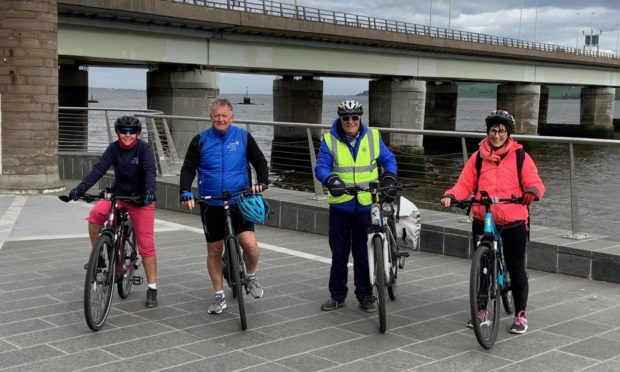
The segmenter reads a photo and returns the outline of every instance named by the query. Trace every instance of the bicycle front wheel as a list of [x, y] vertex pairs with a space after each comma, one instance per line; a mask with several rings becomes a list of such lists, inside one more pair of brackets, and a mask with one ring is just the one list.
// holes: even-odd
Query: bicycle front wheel
[[496, 340], [499, 328], [500, 313], [499, 290], [495, 278], [496, 273], [495, 268], [495, 254], [490, 244], [483, 242], [475, 251], [471, 266], [469, 295], [470, 297], [470, 312], [475, 335], [480, 345], [486, 349], [490, 349]]
[[89, 328], [97, 332], [104, 324], [109, 312], [111, 306], [115, 271], [114, 258], [114, 250], [113, 241], [111, 237], [107, 235], [101, 235], [92, 250], [87, 267], [84, 288], [84, 310], [86, 322]]
[[[117, 289], [120, 297], [124, 299], [129, 296], [133, 283], [133, 279], [135, 271], [137, 268], [137, 264], [138, 256], [136, 248], [136, 237], [133, 229], [130, 223], [121, 225], [122, 236], [118, 243], [120, 246], [118, 251], [121, 271], [119, 274], [120, 276], [117, 281]], [[128, 231], [125, 234], [125, 226]]]
[[385, 333], [387, 324], [386, 317], [386, 287], [384, 265], [383, 245], [382, 238], [378, 235], [373, 236], [373, 246], [375, 266], [375, 284], [377, 291], [378, 312], [380, 333]]
[[229, 256], [230, 268], [229, 276], [232, 280], [232, 285], [233, 297], [236, 297], [238, 304], [238, 310], [240, 318], [242, 331], [247, 329], [247, 324], [244, 301], [243, 294], [243, 285], [241, 275], [241, 264], [242, 266], [238, 241], [234, 238], [227, 239], [226, 247]]

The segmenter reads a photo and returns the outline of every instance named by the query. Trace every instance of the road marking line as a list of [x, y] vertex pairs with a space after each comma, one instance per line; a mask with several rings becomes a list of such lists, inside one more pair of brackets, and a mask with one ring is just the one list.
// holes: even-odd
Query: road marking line
[[0, 250], [6, 241], [9, 234], [13, 228], [23, 208], [25, 203], [28, 198], [27, 196], [15, 196], [15, 198], [0, 220]]

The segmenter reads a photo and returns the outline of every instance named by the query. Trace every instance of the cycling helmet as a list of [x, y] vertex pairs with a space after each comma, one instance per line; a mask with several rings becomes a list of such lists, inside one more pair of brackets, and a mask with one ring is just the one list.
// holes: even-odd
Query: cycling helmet
[[507, 111], [503, 110], [495, 110], [490, 113], [490, 115], [485, 118], [486, 125], [487, 129], [487, 134], [492, 126], [499, 124], [504, 124], [509, 134], [513, 134], [515, 130], [515, 120], [513, 116]]
[[266, 218], [268, 214], [269, 208], [268, 204], [264, 201], [261, 195], [257, 194], [253, 194], [251, 195], [245, 196], [239, 199], [238, 208], [243, 217], [247, 220], [253, 223], [262, 223]]
[[142, 127], [141, 123], [139, 119], [133, 116], [131, 116], [125, 115], [127, 116], [122, 116], [117, 119], [114, 125], [114, 127], [115, 131], [119, 131], [122, 128], [135, 128], [139, 134], [141, 131]]
[[345, 100], [340, 103], [338, 107], [337, 112], [339, 116], [350, 115], [363, 115], [363, 108], [360, 102], [355, 100]]

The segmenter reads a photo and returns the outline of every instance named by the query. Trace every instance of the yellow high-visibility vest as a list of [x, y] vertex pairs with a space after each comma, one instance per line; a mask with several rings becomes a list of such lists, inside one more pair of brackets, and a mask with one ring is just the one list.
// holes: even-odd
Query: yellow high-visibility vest
[[[333, 157], [333, 173], [341, 178], [347, 187], [355, 186], [368, 187], [370, 182], [378, 179], [379, 173], [377, 162], [380, 151], [379, 141], [380, 135], [376, 129], [369, 128], [365, 136], [360, 139], [359, 146], [356, 159], [354, 159], [348, 145], [338, 139], [330, 132], [324, 133], [324, 140]], [[337, 197], [328, 192], [328, 200], [329, 204], [337, 204], [346, 202], [352, 200], [354, 196], [345, 194]], [[370, 205], [372, 201], [370, 192], [359, 192], [357, 195], [357, 201], [362, 205]]]

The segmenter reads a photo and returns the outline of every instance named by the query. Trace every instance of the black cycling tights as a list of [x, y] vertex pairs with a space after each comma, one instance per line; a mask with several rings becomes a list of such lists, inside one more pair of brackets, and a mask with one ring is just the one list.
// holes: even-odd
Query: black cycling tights
[[[512, 290], [515, 306], [515, 314], [526, 310], [529, 290], [528, 277], [525, 268], [527, 233], [525, 222], [509, 229], [503, 229], [501, 233], [502, 240], [504, 247], [504, 255], [509, 274], [510, 274]], [[472, 226], [472, 232], [474, 237], [483, 233], [483, 224], [475, 220]]]

